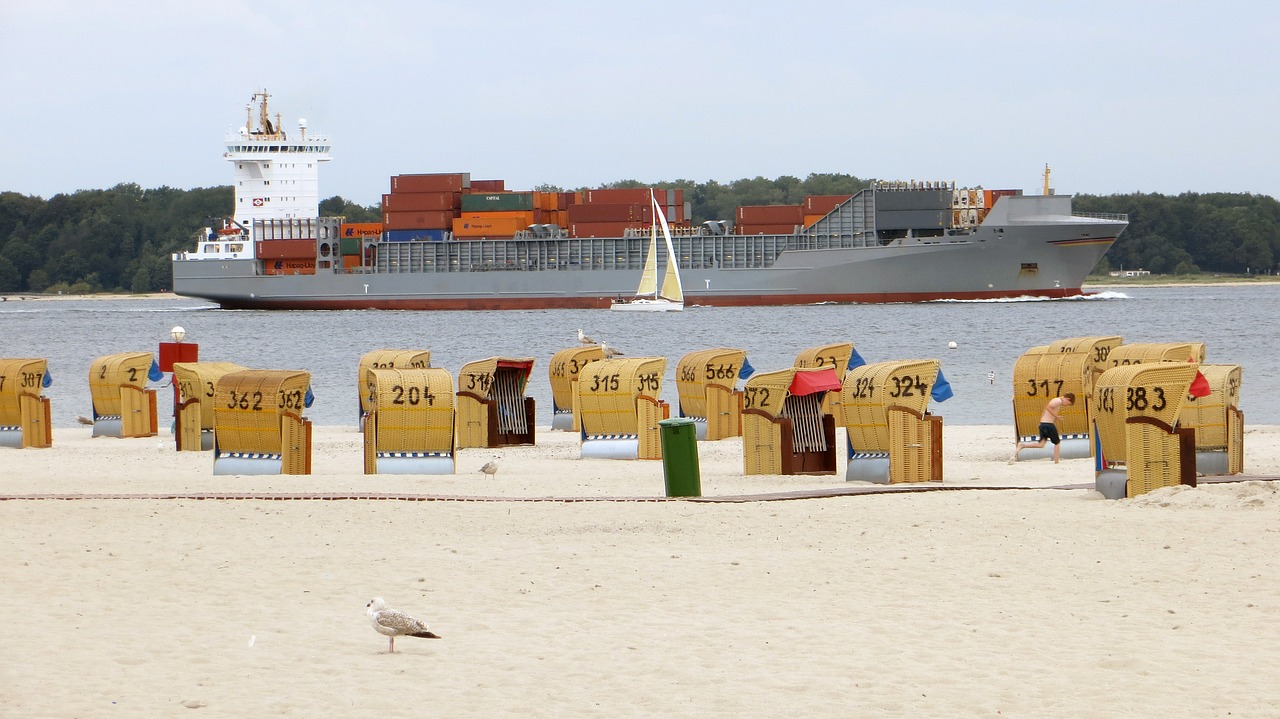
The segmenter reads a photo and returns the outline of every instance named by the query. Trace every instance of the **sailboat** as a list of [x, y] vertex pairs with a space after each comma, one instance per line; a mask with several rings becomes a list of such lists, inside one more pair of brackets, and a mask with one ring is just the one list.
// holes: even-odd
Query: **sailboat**
[[[669, 228], [663, 207], [658, 204], [651, 189], [651, 202], [654, 218], [650, 230], [650, 245], [635, 298], [615, 300], [609, 309], [623, 311], [682, 311], [684, 307], [682, 286]], [[660, 225], [666, 252], [666, 270], [660, 290], [657, 284], [657, 230]]]

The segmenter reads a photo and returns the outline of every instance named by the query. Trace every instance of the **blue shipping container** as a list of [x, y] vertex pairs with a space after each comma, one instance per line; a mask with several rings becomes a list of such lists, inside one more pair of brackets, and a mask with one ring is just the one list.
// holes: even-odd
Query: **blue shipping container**
[[447, 231], [442, 229], [414, 229], [410, 230], [388, 230], [384, 232], [383, 240], [387, 242], [432, 241], [444, 241], [446, 238]]

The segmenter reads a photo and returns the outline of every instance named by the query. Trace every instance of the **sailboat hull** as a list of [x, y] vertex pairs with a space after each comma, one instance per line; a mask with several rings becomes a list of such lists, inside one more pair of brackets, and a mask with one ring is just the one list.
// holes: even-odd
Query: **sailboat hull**
[[662, 299], [650, 299], [641, 298], [622, 302], [614, 301], [609, 308], [616, 311], [649, 312], [676, 312], [683, 311], [684, 307], [683, 302], [678, 302]]

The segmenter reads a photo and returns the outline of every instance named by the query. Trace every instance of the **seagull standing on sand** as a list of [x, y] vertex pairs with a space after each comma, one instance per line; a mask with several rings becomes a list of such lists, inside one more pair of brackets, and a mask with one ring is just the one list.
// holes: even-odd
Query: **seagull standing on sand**
[[580, 344], [587, 345], [591, 345], [596, 344], [596, 340], [593, 338], [585, 334], [581, 328], [578, 328], [577, 332], [578, 340]]
[[390, 653], [394, 653], [394, 640], [396, 636], [407, 636], [438, 639], [442, 637], [430, 632], [427, 624], [399, 611], [387, 607], [383, 597], [374, 597], [367, 605], [367, 613], [374, 627], [377, 632], [390, 638]]
[[612, 357], [625, 354], [621, 351], [606, 344], [606, 342], [602, 341], [599, 344], [605, 358], [612, 358]]
[[495, 459], [487, 462], [478, 470], [490, 477], [495, 476], [498, 470], [498, 465]]

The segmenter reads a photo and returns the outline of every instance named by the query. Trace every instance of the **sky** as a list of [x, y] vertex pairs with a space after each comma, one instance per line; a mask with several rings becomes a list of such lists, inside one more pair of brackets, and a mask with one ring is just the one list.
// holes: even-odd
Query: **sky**
[[0, 190], [42, 197], [127, 183], [184, 188], [229, 185], [232, 167], [221, 157], [225, 135], [244, 124], [245, 107], [254, 92], [266, 89], [289, 132], [305, 117], [310, 133], [329, 137], [334, 159], [321, 170], [320, 194], [377, 205], [395, 173], [470, 172], [475, 179], [504, 179], [508, 189], [593, 187], [613, 181], [716, 180], [842, 172], [866, 179], [954, 181], [960, 186], [1039, 192], [1046, 163], [1058, 194], [1245, 192], [1280, 197], [1280, 55], [1274, 48], [1280, 5], [1273, 2], [953, 1], [770, 0], [642, 2], [367, 0], [247, 0], [87, 3], [80, 0], [0, 0], [0, 91]]

